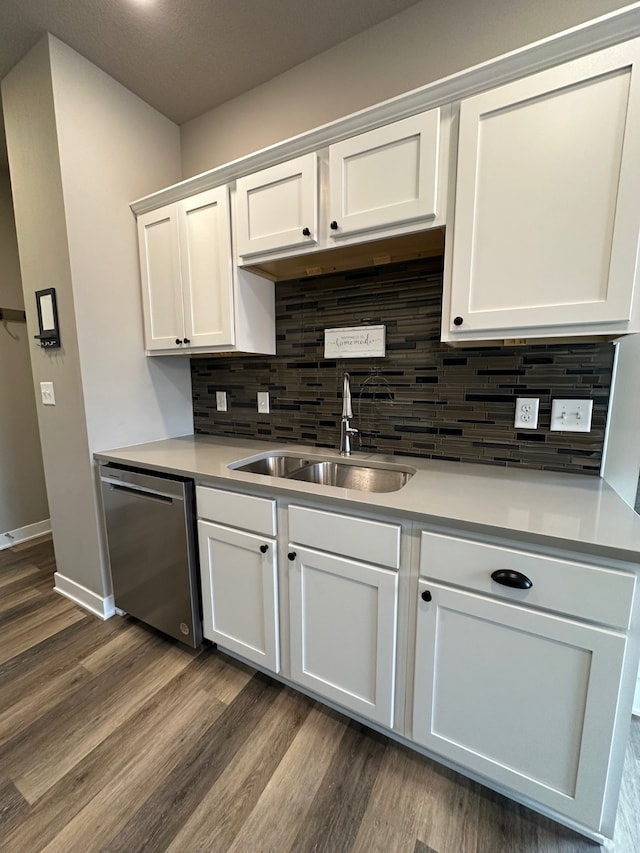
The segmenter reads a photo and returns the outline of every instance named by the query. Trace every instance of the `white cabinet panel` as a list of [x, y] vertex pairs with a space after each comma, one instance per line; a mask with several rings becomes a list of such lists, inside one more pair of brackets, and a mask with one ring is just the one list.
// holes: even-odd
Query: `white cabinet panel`
[[391, 568], [398, 568], [400, 561], [400, 526], [376, 521], [303, 507], [293, 505], [289, 506], [289, 534], [292, 541], [304, 545]]
[[318, 199], [317, 154], [311, 153], [237, 180], [237, 249], [239, 257], [248, 257], [262, 253], [315, 244], [318, 240]]
[[200, 519], [211, 520], [224, 525], [239, 526], [246, 530], [270, 536], [276, 536], [276, 501], [272, 499], [259, 497], [231, 491], [203, 486], [196, 486], [196, 492], [197, 514]]
[[[496, 597], [503, 597], [515, 603], [521, 603], [622, 629], [629, 628], [636, 581], [636, 576], [630, 572], [625, 572], [489, 544], [423, 531], [421, 535], [420, 574], [451, 584]], [[493, 572], [506, 570], [523, 573], [533, 584], [529, 589], [514, 588], [497, 583], [491, 576]]]
[[329, 149], [329, 219], [337, 225], [335, 229], [331, 225], [330, 236], [336, 240], [342, 236], [418, 220], [434, 219], [437, 214], [438, 162], [440, 127], [440, 110], [436, 109], [382, 127], [332, 145]]
[[442, 756], [599, 831], [626, 639], [623, 635], [421, 580], [419, 584], [412, 739]]
[[233, 345], [234, 339], [233, 289], [231, 259], [230, 216], [227, 187], [220, 187], [197, 195], [178, 203], [179, 242], [181, 249], [181, 264], [185, 325], [185, 336], [192, 346], [210, 346]]
[[155, 354], [182, 354], [235, 351], [275, 353], [275, 314], [273, 285], [244, 270], [234, 269], [232, 256], [229, 193], [227, 186], [220, 186], [138, 216], [138, 232], [146, 351]]
[[182, 339], [184, 326], [180, 272], [180, 256], [178, 244], [178, 225], [175, 205], [169, 205], [143, 215], [138, 220], [139, 249], [144, 316], [145, 345], [147, 350], [176, 348], [176, 339]]
[[296, 255], [314, 256], [317, 252], [405, 234], [444, 225], [451, 114], [450, 107], [443, 107], [394, 122], [336, 143], [316, 153], [310, 153], [237, 180], [237, 254], [242, 264], [252, 265]]
[[397, 592], [397, 573], [291, 545], [289, 555], [296, 555], [290, 566], [291, 675], [294, 680], [323, 696], [363, 716], [389, 727], [393, 725], [393, 703], [395, 683]]
[[443, 314], [443, 336], [445, 340], [570, 333], [587, 326], [591, 333], [627, 330], [631, 319], [640, 215], [640, 195], [634, 190], [640, 177], [637, 152], [640, 141], [640, 97], [637, 62], [639, 54], [638, 42], [629, 42], [469, 98], [461, 103], [457, 177], [449, 308]]
[[199, 520], [198, 531], [203, 604], [203, 633], [206, 638], [243, 657], [275, 672], [279, 671], [277, 572], [276, 544], [274, 540]]

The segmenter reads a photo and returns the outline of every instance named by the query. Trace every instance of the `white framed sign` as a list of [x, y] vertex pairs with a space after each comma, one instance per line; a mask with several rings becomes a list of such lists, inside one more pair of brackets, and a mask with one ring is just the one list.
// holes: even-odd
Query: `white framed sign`
[[382, 325], [372, 326], [348, 327], [325, 330], [325, 343], [324, 354], [325, 358], [385, 357], [385, 339], [386, 327]]

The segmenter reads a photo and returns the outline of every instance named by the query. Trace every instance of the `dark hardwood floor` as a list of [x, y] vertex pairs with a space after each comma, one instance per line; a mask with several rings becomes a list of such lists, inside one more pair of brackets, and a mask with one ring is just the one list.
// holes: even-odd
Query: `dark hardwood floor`
[[[594, 853], [597, 845], [324, 707], [210, 648], [200, 653], [188, 651], [131, 620], [116, 618], [103, 623], [52, 591], [54, 559], [50, 540], [0, 552], [0, 850], [4, 853], [122, 851], [238, 851], [308, 851], [380, 853]], [[640, 721], [634, 719], [615, 840], [606, 850], [622, 853], [640, 852]]]

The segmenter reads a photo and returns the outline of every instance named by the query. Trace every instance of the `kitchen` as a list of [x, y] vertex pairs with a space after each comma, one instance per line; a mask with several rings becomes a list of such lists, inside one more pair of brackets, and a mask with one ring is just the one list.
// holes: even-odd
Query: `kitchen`
[[[106, 582], [96, 530], [96, 505], [92, 496], [96, 487], [91, 468], [91, 452], [191, 431], [191, 396], [189, 366], [186, 360], [144, 359], [141, 329], [123, 322], [123, 318], [139, 316], [137, 271], [134, 263], [136, 248], [127, 206], [133, 200], [180, 179], [175, 157], [179, 146], [175, 128], [138, 104], [54, 41], [31, 57], [31, 81], [45, 78], [49, 49], [54, 70], [57, 128], [61, 164], [59, 176], [51, 175], [51, 150], [45, 147], [42, 160], [49, 168], [42, 168], [33, 184], [16, 198], [16, 217], [20, 228], [20, 217], [33, 228], [40, 220], [58, 262], [54, 276], [50, 262], [42, 269], [45, 242], [27, 256], [28, 268], [41, 281], [58, 285], [60, 317], [76, 315], [79, 362], [72, 359], [73, 329], [63, 358], [42, 358], [34, 368], [36, 383], [53, 380], [60, 403], [40, 414], [59, 575], [68, 581], [64, 591], [78, 593], [80, 586], [90, 593], [86, 602], [98, 609], [104, 606]], [[42, 188], [55, 180], [63, 182], [67, 235], [48, 233], [60, 220], [53, 209], [44, 209]], [[123, 116], [131, 123], [130, 150], [122, 148], [118, 158], [113, 147], [121, 143]], [[63, 287], [66, 262], [73, 273], [73, 301]], [[40, 145], [51, 144], [51, 126], [41, 128]], [[31, 85], [28, 97], [47, 100], [46, 87], [38, 93]], [[60, 245], [69, 245], [69, 260], [57, 257]], [[96, 197], [88, 198], [87, 181], [96, 181]], [[127, 199], [113, 197], [128, 180]], [[53, 189], [43, 197], [53, 204], [59, 196]], [[107, 103], [114, 111], [109, 124], [103, 114]], [[56, 500], [55, 482], [60, 482], [60, 500]], [[82, 388], [84, 400], [77, 400], [76, 388]], [[88, 91], [83, 92], [78, 79], [82, 77]], [[96, 93], [100, 93], [101, 110], [96, 105]], [[194, 155], [194, 171], [202, 171]], [[186, 150], [192, 150], [186, 133]], [[105, 407], [105, 388], [109, 405]]]

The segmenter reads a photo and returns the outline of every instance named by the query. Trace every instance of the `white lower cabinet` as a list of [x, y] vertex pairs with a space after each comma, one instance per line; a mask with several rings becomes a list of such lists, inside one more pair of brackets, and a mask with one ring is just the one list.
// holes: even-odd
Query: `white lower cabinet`
[[200, 520], [198, 526], [203, 605], [203, 635], [222, 647], [275, 672], [279, 672], [277, 573], [276, 540], [267, 537]]
[[421, 579], [418, 600], [412, 737], [415, 742], [469, 770], [600, 832], [626, 639], [621, 633]]
[[[414, 527], [410, 541], [420, 543], [419, 552], [407, 541], [401, 549], [402, 524], [303, 505], [281, 504], [281, 539], [277, 540], [276, 499], [199, 486], [196, 494], [203, 603], [204, 636], [226, 650], [271, 671], [351, 713], [406, 736], [406, 740], [522, 802], [592, 836], [612, 835], [637, 663], [637, 571], [632, 565], [603, 560], [604, 565], [543, 551]], [[411, 583], [417, 592], [416, 610], [409, 616], [406, 596]], [[277, 554], [278, 541], [282, 560], [278, 579]], [[280, 668], [280, 642], [285, 650]]]
[[392, 727], [393, 721], [396, 648], [396, 628], [398, 585], [396, 572], [290, 544], [289, 553], [290, 628], [291, 632], [291, 678], [318, 694], [382, 725]]

